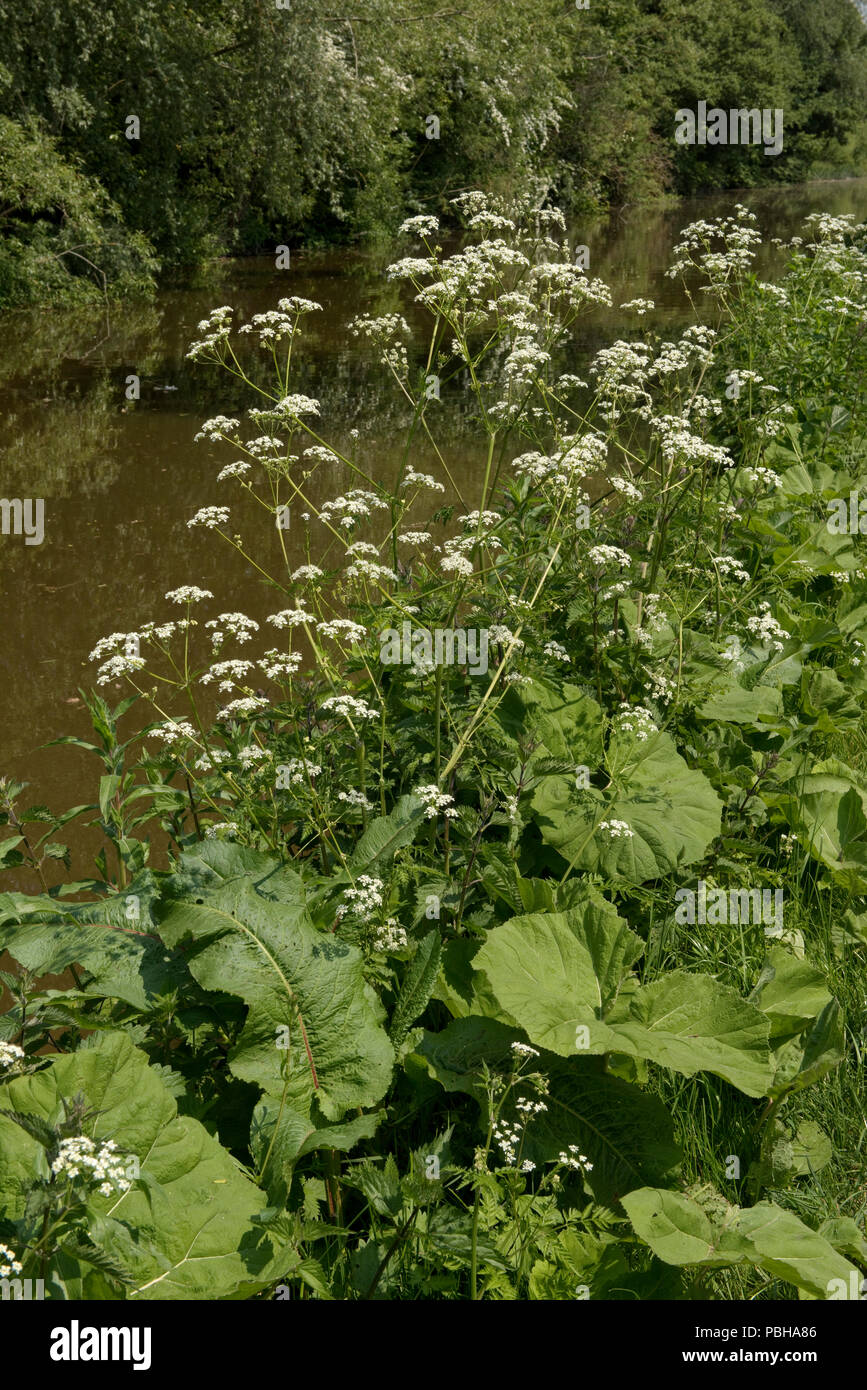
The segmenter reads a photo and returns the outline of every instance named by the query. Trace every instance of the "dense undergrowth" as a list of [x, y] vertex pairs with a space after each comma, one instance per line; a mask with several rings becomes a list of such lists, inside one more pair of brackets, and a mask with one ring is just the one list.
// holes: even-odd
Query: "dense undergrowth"
[[[410, 256], [393, 266], [394, 313], [353, 326], [377, 348], [411, 416], [401, 476], [387, 489], [359, 440], [329, 444], [317, 402], [292, 390], [311, 302], [289, 297], [236, 331], [228, 306], [203, 323], [191, 359], [222, 364], [249, 392], [245, 420], [215, 416], [200, 433], [218, 457], [220, 488], [243, 488], [261, 504], [261, 532], [237, 536], [228, 504], [207, 501], [195, 519], [258, 566], [276, 601], [266, 628], [193, 584], [167, 593], [167, 612], [97, 642], [98, 684], [127, 680], [133, 693], [116, 709], [88, 695], [101, 774], [97, 803], [56, 816], [4, 781], [4, 866], [42, 874], [45, 893], [0, 896], [0, 945], [11, 954], [0, 1046], [0, 1233], [7, 1275], [44, 1279], [51, 1298], [288, 1298], [708, 1299], [838, 1297], [867, 1271], [864, 1052], [867, 1041], [867, 773], [863, 714], [867, 596], [855, 495], [867, 480], [864, 227], [819, 214], [781, 254], [778, 279], [761, 283], [751, 269], [759, 236], [750, 213], [685, 228], [673, 262], [695, 312], [676, 343], [641, 327], [649, 304], [635, 300], [636, 336], [597, 352], [583, 381], [574, 374], [570, 335], [578, 315], [610, 294], [570, 260], [559, 213], [497, 208], [473, 193], [457, 201], [470, 233], [462, 251], [444, 257], [432, 217], [407, 222]], [[62, 826], [94, 811], [105, 838], [94, 879], [47, 888], [46, 860], [68, 860]], [[454, 409], [469, 411], [478, 442], [478, 470], [453, 477], [437, 432]], [[289, 521], [306, 535], [307, 563], [291, 566], [282, 545]], [[154, 708], [144, 736], [121, 729], [134, 701]], [[169, 836], [168, 868], [152, 864], [150, 836]], [[328, 477], [329, 501], [310, 500], [312, 474]], [[275, 529], [285, 563], [268, 566]]]

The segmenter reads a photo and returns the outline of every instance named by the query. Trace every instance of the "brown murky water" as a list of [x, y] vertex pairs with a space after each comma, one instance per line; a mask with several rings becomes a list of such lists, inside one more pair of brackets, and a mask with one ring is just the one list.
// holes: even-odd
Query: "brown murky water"
[[[200, 321], [216, 304], [231, 303], [241, 319], [274, 306], [280, 295], [297, 294], [318, 300], [325, 311], [311, 318], [293, 388], [321, 399], [323, 437], [339, 445], [357, 428], [361, 439], [353, 451], [372, 475], [386, 479], [396, 471], [402, 411], [380, 370], [345, 328], [353, 314], [395, 311], [401, 292], [384, 278], [389, 253], [293, 253], [291, 270], [277, 271], [270, 260], [252, 260], [221, 267], [207, 288], [163, 291], [153, 304], [71, 311], [51, 310], [5, 318], [0, 342], [0, 497], [45, 499], [45, 536], [42, 545], [26, 546], [22, 536], [0, 536], [0, 672], [3, 706], [0, 728], [0, 772], [28, 782], [29, 802], [45, 802], [58, 811], [94, 798], [99, 765], [78, 749], [42, 747], [50, 738], [91, 733], [76, 687], [93, 682], [87, 654], [100, 636], [171, 615], [163, 594], [180, 584], [199, 583], [217, 596], [209, 612], [240, 610], [258, 619], [278, 605], [255, 571], [212, 534], [184, 524], [201, 505], [231, 503], [234, 526], [242, 535], [253, 522], [232, 484], [214, 481], [227, 455], [192, 439], [204, 417], [238, 414], [254, 401], [216, 369], [190, 364], [184, 355]], [[604, 220], [574, 227], [573, 241], [590, 247], [590, 272], [611, 284], [615, 305], [642, 294], [657, 301], [657, 325], [674, 324], [684, 312], [677, 285], [663, 276], [678, 230], [691, 219], [729, 213], [738, 200], [755, 210], [766, 236], [791, 236], [810, 211], [848, 212], [867, 220], [867, 179], [713, 196], [662, 209], [627, 208]], [[634, 332], [635, 318], [615, 309], [586, 317], [574, 348], [576, 371], [600, 344]], [[477, 465], [474, 442], [461, 433], [457, 411], [446, 456], [471, 498]], [[88, 874], [88, 835], [73, 824], [65, 837], [73, 850], [72, 877]], [[294, 527], [287, 536], [294, 563], [303, 563], [303, 528]], [[28, 875], [6, 875], [0, 888], [38, 889]], [[323, 468], [311, 483], [315, 500], [334, 490]], [[141, 377], [140, 400], [126, 400], [127, 377]], [[107, 688], [106, 697], [114, 703], [123, 692]], [[430, 466], [421, 453], [412, 462]]]

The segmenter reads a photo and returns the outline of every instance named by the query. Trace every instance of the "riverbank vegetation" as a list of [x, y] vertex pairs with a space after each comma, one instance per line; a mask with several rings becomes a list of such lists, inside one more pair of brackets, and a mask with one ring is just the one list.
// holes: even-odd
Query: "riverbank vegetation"
[[[189, 273], [213, 257], [391, 234], [409, 209], [447, 216], [450, 199], [466, 187], [550, 197], [571, 213], [677, 193], [860, 172], [864, 167], [867, 28], [851, 0], [805, 6], [798, 0], [594, 0], [585, 10], [563, 0], [493, 0], [426, 8], [413, 0], [347, 0], [325, 15], [319, 0], [242, 4], [211, 0], [165, 6], [158, 0], [81, 1], [69, 12], [43, 0], [0, 0], [4, 47], [0, 73], [0, 306], [145, 293], [158, 277]], [[681, 147], [674, 142], [675, 112], [703, 100], [727, 108], [783, 110], [785, 148], [773, 158], [756, 145]]]
[[[203, 320], [189, 359], [224, 371], [245, 407], [201, 425], [216, 484], [188, 524], [239, 550], [273, 593], [273, 612], [261, 625], [191, 580], [93, 646], [92, 754], [100, 775], [95, 803], [59, 814], [27, 804], [25, 787], [4, 781], [0, 858], [42, 876], [44, 893], [0, 895], [0, 943], [16, 964], [2, 976], [12, 1004], [0, 1020], [0, 1257], [59, 1298], [240, 1298], [432, 1299], [845, 1298], [867, 1272], [863, 981], [867, 947], [867, 745], [863, 713], [867, 588], [857, 520], [867, 476], [867, 229], [850, 218], [812, 217], [765, 282], [752, 271], [760, 234], [747, 210], [684, 228], [672, 265], [694, 312], [675, 342], [642, 326], [652, 305], [633, 301], [634, 334], [598, 351], [579, 379], [570, 343], [583, 312], [611, 295], [570, 256], [559, 212], [498, 204], [476, 192], [456, 200], [467, 241], [449, 255], [431, 214], [405, 221], [406, 255], [391, 267], [392, 306], [351, 329], [375, 349], [410, 417], [400, 477], [385, 487], [356, 430], [339, 442], [298, 380], [316, 302], [289, 296], [238, 327], [228, 305]], [[50, 887], [49, 864], [65, 861], [64, 825], [90, 815], [105, 839], [92, 878]], [[456, 410], [472, 420], [478, 467], [453, 477], [441, 441]], [[232, 490], [257, 502], [262, 525], [236, 534]], [[462, 632], [467, 653], [431, 661], [429, 638]], [[305, 564], [286, 561], [286, 526], [306, 535]], [[152, 715], [143, 735], [124, 728], [133, 701]], [[122, 678], [131, 695], [113, 710], [100, 692]], [[311, 500], [311, 475], [329, 479], [326, 501]]]

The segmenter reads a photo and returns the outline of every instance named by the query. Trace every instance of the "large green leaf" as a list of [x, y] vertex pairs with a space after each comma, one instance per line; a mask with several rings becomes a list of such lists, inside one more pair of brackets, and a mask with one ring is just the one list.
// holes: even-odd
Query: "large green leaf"
[[780, 946], [772, 946], [768, 949], [761, 974], [750, 998], [769, 1019], [772, 1040], [801, 1031], [830, 1003], [831, 996], [825, 985], [823, 975], [805, 961], [799, 960]]
[[519, 917], [491, 931], [471, 963], [482, 974], [499, 1006], [501, 1021], [522, 1027], [533, 1043], [560, 1054], [619, 1052], [657, 1062], [689, 1076], [705, 1069], [727, 1080], [749, 1095], [766, 1095], [772, 1074], [768, 1046], [769, 1022], [757, 1007], [710, 977], [677, 971], [639, 988], [626, 974], [641, 951], [641, 942], [611, 908], [590, 901], [566, 912]]
[[820, 1080], [841, 1063], [845, 1052], [845, 1041], [840, 1004], [832, 998], [818, 1016], [803, 1041], [798, 1038], [785, 1042], [776, 1048], [774, 1053], [775, 1073], [767, 1094], [776, 1098], [795, 1093]]
[[549, 1091], [544, 1100], [548, 1110], [534, 1117], [528, 1126], [522, 1154], [539, 1164], [556, 1159], [573, 1144], [594, 1164], [585, 1181], [598, 1202], [615, 1203], [637, 1180], [663, 1182], [673, 1178], [682, 1157], [675, 1139], [672, 1117], [658, 1098], [625, 1081], [597, 1070], [599, 1062], [546, 1058], [538, 1064], [549, 1078]]
[[809, 775], [798, 778], [791, 792], [776, 799], [775, 804], [781, 811], [796, 834], [800, 843], [812, 856], [828, 866], [838, 870], [851, 869], [867, 874], [867, 791], [853, 770], [834, 758], [816, 765]]
[[60, 974], [74, 963], [87, 973], [83, 991], [96, 997], [119, 998], [142, 1012], [152, 1008], [156, 999], [191, 983], [182, 955], [168, 950], [154, 928], [155, 907], [168, 876], [143, 869], [122, 893], [111, 893], [96, 901], [61, 904], [46, 896], [27, 897], [19, 894], [0, 895], [0, 950], [5, 949], [25, 968], [38, 975]]
[[497, 708], [496, 718], [506, 732], [514, 737], [526, 738], [529, 732], [544, 745], [544, 749], [551, 757], [594, 768], [602, 756], [602, 712], [600, 706], [578, 687], [567, 682], [557, 685], [533, 677], [528, 684], [509, 688]]
[[[117, 998], [142, 1011], [150, 1009], [158, 998], [178, 988], [189, 978], [185, 963], [179, 954], [168, 950], [156, 934], [117, 924], [80, 924], [63, 918], [51, 922], [37, 922], [0, 929], [0, 949], [5, 949], [23, 967], [39, 975], [63, 973], [71, 964], [79, 964], [88, 974], [82, 985], [84, 993], [99, 997]], [[122, 909], [112, 906], [103, 916], [118, 915]]]
[[[574, 867], [637, 883], [664, 876], [676, 868], [700, 860], [720, 830], [722, 804], [704, 775], [688, 768], [668, 734], [658, 733], [642, 741], [615, 731], [606, 756], [610, 783], [605, 789], [576, 787], [575, 779], [554, 774], [545, 778], [534, 794], [533, 807], [541, 835]], [[616, 821], [625, 823], [630, 833], [615, 833], [601, 826]]]
[[[104, 1233], [106, 1252], [132, 1274], [134, 1284], [128, 1296], [149, 1299], [220, 1299], [259, 1286], [276, 1252], [254, 1219], [265, 1206], [265, 1196], [240, 1170], [234, 1159], [193, 1118], [177, 1116], [175, 1102], [144, 1054], [123, 1033], [101, 1034], [75, 1053], [55, 1058], [43, 1071], [11, 1081], [3, 1090], [2, 1106], [53, 1121], [61, 1110], [61, 1099], [81, 1092], [97, 1114], [84, 1127], [93, 1139], [113, 1139], [120, 1153], [137, 1157], [144, 1180], [122, 1196], [94, 1196], [92, 1234], [100, 1218], [108, 1222]], [[5, 1158], [0, 1169], [0, 1207], [7, 1218], [21, 1217], [41, 1146], [17, 1124], [0, 1115], [0, 1144]], [[78, 1296], [82, 1270], [64, 1274], [67, 1296]]]
[[387, 1088], [394, 1060], [393, 1048], [381, 1024], [384, 1013], [374, 992], [363, 978], [361, 954], [353, 947], [315, 929], [301, 904], [273, 903], [259, 896], [246, 878], [231, 879], [199, 901], [178, 901], [165, 908], [160, 930], [169, 945], [192, 941], [187, 956], [190, 971], [204, 988], [238, 994], [249, 1006], [247, 1021], [229, 1060], [233, 1073], [271, 1093], [282, 1093], [288, 1073], [288, 1104], [306, 1115], [315, 1098], [327, 1120], [339, 1120], [348, 1108], [375, 1105]]
[[747, 1262], [820, 1298], [826, 1298], [831, 1279], [848, 1280], [853, 1267], [825, 1238], [809, 1228], [792, 1213], [767, 1202], [748, 1208], [727, 1207], [722, 1201], [720, 1214], [713, 1213], [685, 1193], [643, 1188], [624, 1196], [623, 1205], [635, 1230], [659, 1258], [671, 1265], [703, 1265], [717, 1268]]
[[715, 690], [696, 712], [700, 717], [707, 720], [761, 727], [760, 726], [776, 722], [783, 710], [782, 692], [776, 687], [760, 685], [748, 690], [734, 679]]
[[812, 673], [804, 672], [802, 678], [802, 707], [805, 714], [815, 717], [817, 730], [826, 733], [837, 733], [856, 725], [863, 715], [858, 699], [830, 668], [823, 668]]
[[252, 849], [229, 842], [213, 840], [201, 842], [192, 850], [182, 854], [176, 891], [191, 897], [190, 882], [203, 881], [205, 886], [215, 887], [219, 882], [248, 875], [257, 892], [269, 899], [289, 903], [302, 903], [306, 900], [304, 884], [300, 875], [277, 856], [263, 854]]
[[611, 1025], [618, 1050], [651, 1060], [689, 1076], [703, 1070], [722, 1077], [747, 1095], [758, 1096], [767, 1094], [772, 1074], [768, 1045], [768, 1023], [761, 1011], [734, 991], [708, 976], [677, 970], [636, 991]]
[[[596, 900], [562, 913], [520, 915], [491, 931], [472, 961], [474, 971], [483, 972], [501, 1009], [503, 1019], [524, 1028], [534, 1043], [565, 1056], [575, 1055], [577, 1026], [601, 1023], [627, 972], [643, 951], [643, 944], [608, 904]], [[603, 1031], [592, 1030], [590, 1052], [608, 1051], [614, 1046], [603, 1023]]]
[[493, 1071], [511, 1072], [514, 1058], [512, 1043], [521, 1040], [520, 1032], [515, 1028], [488, 1017], [469, 1016], [456, 1019], [439, 1033], [425, 1031], [417, 1049], [431, 1073], [448, 1092], [462, 1092], [473, 1096], [482, 1104], [486, 1095], [482, 1079], [483, 1064]]

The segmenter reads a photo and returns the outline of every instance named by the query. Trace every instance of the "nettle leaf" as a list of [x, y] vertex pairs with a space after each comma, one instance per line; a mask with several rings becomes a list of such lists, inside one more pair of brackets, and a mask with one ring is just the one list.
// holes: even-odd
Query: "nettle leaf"
[[361, 953], [353, 947], [315, 929], [301, 904], [274, 903], [259, 896], [247, 878], [229, 880], [201, 900], [173, 902], [166, 910], [159, 930], [170, 946], [191, 939], [187, 957], [190, 971], [204, 988], [239, 995], [249, 1006], [247, 1021], [229, 1060], [232, 1073], [270, 1093], [282, 1093], [288, 1073], [287, 1102], [305, 1115], [315, 1098], [327, 1120], [339, 1120], [348, 1108], [373, 1106], [389, 1085], [395, 1052], [382, 1026], [383, 1010], [373, 989], [364, 981]]
[[707, 1210], [687, 1194], [644, 1187], [623, 1197], [623, 1205], [636, 1232], [659, 1258], [671, 1265], [701, 1265], [717, 1268], [748, 1263], [819, 1298], [826, 1298], [830, 1281], [839, 1277], [847, 1282], [853, 1267], [823, 1236], [810, 1229], [792, 1213], [767, 1202], [745, 1209], [730, 1207], [722, 1218], [714, 1219]]
[[438, 929], [429, 933], [419, 942], [417, 950], [405, 973], [389, 1026], [389, 1035], [395, 1048], [399, 1048], [413, 1023], [424, 1011], [430, 999], [437, 977], [442, 951], [441, 937]]
[[358, 842], [348, 865], [355, 876], [380, 868], [391, 859], [397, 850], [411, 844], [424, 818], [424, 805], [420, 799], [412, 795], [403, 795], [389, 815], [375, 819], [370, 823]]
[[[85, 1131], [92, 1139], [113, 1139], [120, 1153], [138, 1158], [143, 1180], [121, 1196], [90, 1198], [96, 1216], [106, 1218], [105, 1242], [97, 1240], [106, 1258], [124, 1269], [134, 1284], [126, 1296], [147, 1299], [221, 1299], [262, 1286], [260, 1277], [274, 1256], [273, 1245], [253, 1220], [266, 1205], [266, 1195], [243, 1175], [234, 1159], [194, 1118], [177, 1115], [176, 1104], [142, 1052], [123, 1033], [100, 1034], [77, 1052], [52, 1059], [43, 1071], [11, 1081], [5, 1089], [13, 1108], [48, 1122], [61, 1109], [61, 1098], [81, 1092], [94, 1115], [85, 1122]], [[23, 1213], [40, 1142], [0, 1115], [0, 1143], [5, 1157], [0, 1174], [0, 1210], [13, 1221]], [[81, 1296], [75, 1285], [85, 1272], [66, 1267], [63, 1281], [69, 1297]]]
[[520, 917], [492, 930], [472, 961], [473, 969], [482, 972], [497, 1003], [501, 1020], [521, 1027], [533, 1043], [564, 1056], [616, 1052], [653, 1061], [689, 1076], [704, 1069], [725, 1079], [750, 1096], [766, 1095], [772, 1075], [768, 1044], [769, 1024], [759, 1008], [711, 978], [678, 970], [640, 988], [626, 978], [643, 945], [611, 907], [591, 901], [565, 912]]
[[[613, 733], [606, 760], [611, 780], [607, 789], [578, 789], [573, 779], [555, 775], [546, 778], [537, 789], [532, 804], [541, 835], [573, 867], [599, 873], [610, 879], [639, 883], [664, 876], [676, 868], [699, 860], [720, 831], [722, 804], [704, 774], [689, 769], [668, 733], [656, 733], [643, 742], [623, 733]], [[599, 826], [614, 821], [625, 822], [632, 835], [617, 835]]]
[[250, 1146], [260, 1179], [272, 1203], [280, 1208], [286, 1205], [294, 1167], [302, 1157], [317, 1150], [332, 1149], [347, 1152], [363, 1139], [373, 1137], [382, 1116], [381, 1112], [357, 1117], [341, 1125], [319, 1125], [284, 1104], [282, 1098], [265, 1096], [257, 1105], [253, 1113], [250, 1137]]

